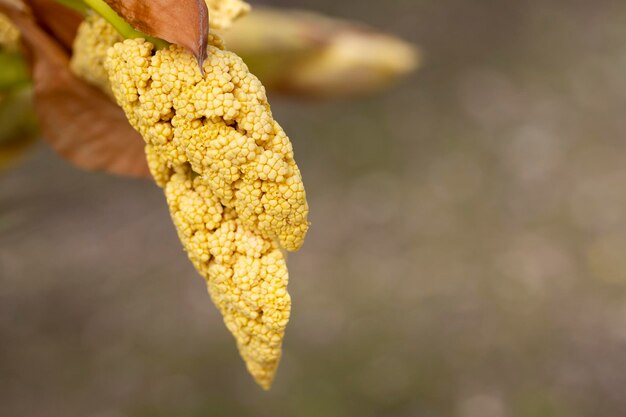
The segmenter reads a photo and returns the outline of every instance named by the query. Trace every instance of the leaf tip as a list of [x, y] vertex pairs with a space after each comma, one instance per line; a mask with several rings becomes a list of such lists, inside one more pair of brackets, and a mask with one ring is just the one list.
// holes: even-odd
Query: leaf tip
[[199, 29], [200, 33], [199, 40], [199, 49], [196, 55], [200, 69], [200, 71], [204, 76], [204, 70], [203, 66], [204, 62], [207, 57], [207, 48], [209, 32], [209, 17], [208, 6], [204, 0], [197, 0], [199, 11]]

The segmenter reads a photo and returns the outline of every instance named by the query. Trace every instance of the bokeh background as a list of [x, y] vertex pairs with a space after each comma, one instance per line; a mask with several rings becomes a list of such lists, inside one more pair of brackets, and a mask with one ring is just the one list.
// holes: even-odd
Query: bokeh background
[[160, 189], [148, 182], [82, 172], [65, 163], [41, 143], [20, 165], [0, 177], [0, 416], [180, 417], [231, 416], [564, 417], [623, 417], [626, 404], [626, 2], [618, 0], [435, 0], [279, 0], [265, 4], [304, 8], [362, 21], [420, 45], [425, 65], [417, 74], [384, 93], [352, 101], [317, 103], [272, 97], [274, 114], [290, 134], [307, 187], [312, 225], [305, 247], [289, 258], [293, 312], [284, 347], [284, 358], [272, 391], [263, 393], [247, 374], [232, 339], [176, 238]]

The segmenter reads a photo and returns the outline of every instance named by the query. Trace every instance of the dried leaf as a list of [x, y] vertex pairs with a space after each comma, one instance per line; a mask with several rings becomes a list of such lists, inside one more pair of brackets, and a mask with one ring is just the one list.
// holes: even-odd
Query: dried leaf
[[53, 0], [26, 0], [40, 26], [60, 42], [66, 51], [71, 51], [73, 42], [79, 25], [83, 21], [83, 16], [79, 13], [64, 6]]
[[39, 27], [31, 14], [11, 7], [6, 7], [4, 2], [0, 0], [0, 11], [10, 16], [12, 20], [21, 31], [23, 41], [31, 60], [36, 110], [43, 136], [55, 151], [79, 167], [90, 170], [100, 170], [122, 175], [141, 177], [150, 176], [144, 153], [144, 142], [136, 131], [130, 126], [121, 109], [100, 91], [77, 78], [70, 71], [68, 66], [69, 56], [62, 46]]
[[187, 48], [198, 60], [201, 67], [206, 55], [206, 45], [209, 27], [208, 22], [208, 9], [204, 0], [104, 0], [112, 8], [132, 26], [137, 30], [147, 34]]

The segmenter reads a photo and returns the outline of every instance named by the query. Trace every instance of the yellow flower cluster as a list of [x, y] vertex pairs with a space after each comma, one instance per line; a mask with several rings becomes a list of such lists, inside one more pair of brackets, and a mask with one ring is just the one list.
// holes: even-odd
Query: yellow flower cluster
[[[236, 338], [239, 350], [250, 372], [264, 389], [270, 388], [281, 354], [281, 345], [290, 312], [290, 299], [286, 289], [288, 278], [287, 267], [282, 253], [275, 241], [263, 237], [245, 227], [239, 219], [235, 210], [224, 206], [203, 180], [192, 171], [188, 164], [179, 164], [170, 170], [170, 176], [165, 186], [165, 192], [174, 223], [191, 261], [199, 272], [207, 279], [209, 294], [223, 315], [226, 326]], [[147, 150], [150, 160], [159, 159], [158, 155], [149, 144]]]
[[274, 121], [263, 86], [237, 55], [224, 49], [218, 37], [211, 35], [209, 40], [208, 57], [204, 65], [205, 76], [201, 74], [194, 57], [182, 48], [175, 45], [154, 53], [152, 44], [143, 40], [127, 40], [110, 48], [107, 63], [110, 79], [116, 99], [124, 110], [131, 124], [171, 167], [186, 162], [204, 179], [225, 206], [235, 208], [240, 219], [248, 229], [257, 231], [266, 238], [278, 238], [281, 246], [290, 251], [300, 249], [308, 227], [307, 217], [308, 209], [300, 173], [294, 161], [291, 143], [280, 126]]
[[15, 27], [7, 16], [1, 13], [0, 14], [0, 49], [15, 50], [19, 49], [19, 41], [20, 35], [19, 30]]
[[106, 20], [95, 14], [89, 14], [79, 26], [77, 34], [74, 41], [72, 58], [70, 64], [70, 68], [74, 73], [112, 97], [113, 95], [104, 64], [107, 54], [107, 50], [114, 44], [123, 40], [123, 37]]
[[207, 281], [210, 295], [223, 314], [226, 325], [235, 337], [241, 354], [250, 372], [262, 387], [269, 389], [281, 355], [281, 345], [290, 310], [290, 299], [286, 289], [288, 277], [282, 249], [296, 250], [301, 246], [308, 227], [308, 208], [300, 173], [293, 158], [293, 151], [287, 136], [272, 116], [264, 88], [239, 57], [224, 49], [220, 39], [213, 34], [209, 36], [208, 57], [201, 72], [194, 57], [184, 49], [175, 45], [155, 52], [152, 44], [141, 39], [125, 40], [109, 49], [105, 64], [114, 95], [132, 125], [145, 139], [148, 162], [156, 182], [165, 190], [170, 210], [180, 238], [192, 262]]

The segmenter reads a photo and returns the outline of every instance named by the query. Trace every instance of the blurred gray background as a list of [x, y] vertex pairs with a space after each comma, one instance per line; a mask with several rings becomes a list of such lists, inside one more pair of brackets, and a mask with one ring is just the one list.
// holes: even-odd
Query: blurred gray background
[[293, 311], [284, 346], [284, 357], [272, 391], [263, 393], [247, 374], [232, 339], [177, 240], [161, 191], [149, 182], [82, 172], [63, 162], [42, 143], [17, 167], [0, 175], [0, 416], [180, 417], [231, 416], [357, 417], [384, 416], [448, 417], [622, 417], [626, 404], [626, 1], [527, 0], [405, 0], [383, 1], [279, 0], [267, 4], [306, 8], [367, 23], [418, 44], [423, 51], [424, 69], [385, 93], [353, 101], [310, 103], [271, 97], [274, 113], [291, 137], [307, 188], [312, 224], [304, 249], [289, 258]]

